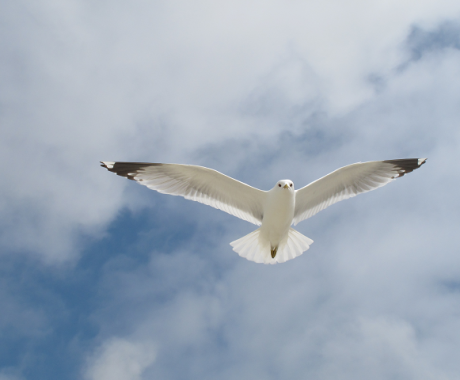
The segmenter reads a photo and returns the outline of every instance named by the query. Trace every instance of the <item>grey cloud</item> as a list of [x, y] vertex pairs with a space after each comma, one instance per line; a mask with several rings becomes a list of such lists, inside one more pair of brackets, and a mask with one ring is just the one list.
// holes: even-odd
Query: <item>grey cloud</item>
[[[456, 74], [460, 55], [446, 52], [442, 57], [422, 59], [403, 72], [392, 74], [384, 91], [347, 114], [333, 118], [308, 114], [302, 122], [303, 130], [278, 135], [276, 140], [260, 138], [256, 144], [236, 139], [230, 144], [211, 144], [198, 151], [197, 158], [205, 165], [217, 158], [218, 170], [230, 168], [246, 181], [269, 186], [268, 176], [277, 178], [287, 171], [290, 178], [303, 185], [343, 165], [361, 160], [426, 155], [430, 158], [423, 168], [381, 189], [336, 205], [300, 225], [298, 229], [316, 241], [310, 250], [290, 264], [272, 267], [253, 265], [238, 258], [227, 245], [229, 237], [244, 228], [211, 210], [203, 212], [196, 220], [196, 237], [188, 241], [187, 249], [165, 254], [153, 253], [147, 270], [128, 272], [120, 287], [126, 289], [121, 300], [112, 292], [119, 308], [135, 295], [142, 298], [142, 307], [131, 309], [124, 322], [131, 335], [148, 336], [158, 344], [157, 362], [146, 372], [145, 377], [191, 378], [297, 378], [305, 376], [323, 379], [339, 376], [346, 379], [377, 378], [455, 379], [459, 367], [453, 355], [458, 337], [456, 288], [444, 285], [458, 278], [458, 246], [455, 242], [458, 179], [456, 168], [459, 135], [455, 126], [458, 118]], [[214, 237], [217, 227], [206, 228], [215, 219], [225, 221], [226, 233]], [[199, 240], [205, 232], [213, 237], [203, 245]], [[236, 162], [227, 163], [236, 150], [240, 159]]]
[[428, 30], [419, 26], [414, 26], [411, 31], [406, 42], [406, 43], [411, 55], [411, 59], [415, 61], [421, 59], [426, 54], [437, 52], [447, 48], [460, 49], [460, 24], [456, 21], [453, 20], [444, 22], [435, 28]]
[[[346, 37], [347, 33], [356, 34], [355, 26], [325, 17], [325, 26], [314, 21], [329, 7], [316, 4], [287, 4], [251, 2], [253, 11], [262, 7], [266, 12], [257, 12], [258, 17], [242, 11], [240, 2], [224, 7], [199, 2], [193, 6], [139, 2], [126, 7], [119, 2], [109, 7], [106, 2], [80, 3], [65, 1], [58, 4], [25, 1], [2, 5], [2, 64], [0, 72], [2, 137], [1, 159], [10, 164], [2, 167], [2, 176], [9, 179], [1, 184], [2, 246], [7, 250], [34, 252], [49, 262], [64, 262], [77, 256], [84, 236], [100, 237], [106, 225], [117, 213], [122, 201], [123, 185], [101, 172], [97, 166], [99, 160], [141, 160], [183, 162], [209, 146], [221, 144], [230, 138], [238, 140], [244, 135], [267, 146], [267, 140], [275, 141], [286, 131], [302, 134], [313, 118], [349, 109], [372, 96], [372, 88], [363, 78], [362, 72], [386, 72], [399, 58], [396, 42], [404, 35], [407, 20], [399, 20], [389, 36], [387, 27], [384, 34], [377, 24], [358, 39]], [[362, 60], [360, 49], [370, 35], [376, 38], [369, 59]], [[392, 53], [382, 56], [379, 47], [389, 45]], [[344, 56], [344, 41], [355, 41]], [[368, 9], [368, 17], [378, 17], [374, 9]], [[356, 23], [366, 23], [363, 18], [357, 16]]]
[[[89, 318], [99, 331], [86, 347], [88, 360], [80, 365], [88, 378], [104, 377], [121, 364], [126, 374], [139, 378], [332, 378], [380, 378], [455, 379], [458, 372], [458, 289], [459, 267], [456, 242], [458, 211], [459, 63], [455, 25], [418, 29], [404, 44], [407, 28], [415, 22], [411, 4], [401, 3], [400, 11], [367, 8], [361, 13], [341, 3], [351, 18], [326, 17], [337, 3], [314, 3], [238, 2], [225, 5], [135, 2], [126, 7], [122, 3], [27, 2], [3, 4], [0, 75], [1, 161], [1, 201], [2, 255], [26, 251], [53, 264], [76, 260], [83, 246], [91, 246], [92, 238], [114, 238], [105, 228], [124, 207], [132, 211], [134, 221], [144, 206], [153, 214], [140, 229], [133, 246], [116, 252], [104, 264], [94, 290], [99, 297]], [[270, 267], [248, 263], [233, 253], [227, 243], [249, 232], [252, 226], [204, 206], [150, 192], [102, 170], [98, 165], [99, 159], [183, 162], [209, 166], [266, 190], [279, 178], [293, 178], [298, 188], [344, 165], [358, 161], [406, 157], [429, 156], [426, 166], [386, 187], [339, 204], [300, 224], [299, 230], [316, 241], [308, 252], [291, 263]], [[440, 20], [459, 6], [425, 2], [415, 10], [426, 19]], [[10, 310], [1, 322], [10, 327], [12, 316], [29, 312], [6, 290], [0, 295]], [[403, 70], [393, 70], [405, 60], [401, 45], [416, 59]], [[41, 315], [31, 311], [36, 329], [52, 325]], [[368, 83], [369, 72], [386, 81], [377, 91]], [[150, 253], [145, 261], [134, 256], [138, 248]], [[134, 368], [119, 359], [127, 349]], [[27, 318], [13, 321], [25, 326]]]
[[94, 357], [88, 358], [88, 366], [85, 372], [85, 378], [92, 380], [123, 380], [128, 378], [134, 380], [141, 379], [142, 375], [149, 366], [151, 366], [155, 359], [155, 348], [150, 342], [132, 341], [127, 339], [113, 338], [104, 343], [95, 354]]

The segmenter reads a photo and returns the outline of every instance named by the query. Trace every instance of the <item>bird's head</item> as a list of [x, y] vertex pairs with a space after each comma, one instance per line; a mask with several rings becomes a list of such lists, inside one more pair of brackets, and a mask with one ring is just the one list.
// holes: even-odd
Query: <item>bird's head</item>
[[294, 185], [292, 181], [290, 180], [281, 180], [276, 183], [275, 188], [277, 188], [281, 190], [289, 190], [294, 191]]

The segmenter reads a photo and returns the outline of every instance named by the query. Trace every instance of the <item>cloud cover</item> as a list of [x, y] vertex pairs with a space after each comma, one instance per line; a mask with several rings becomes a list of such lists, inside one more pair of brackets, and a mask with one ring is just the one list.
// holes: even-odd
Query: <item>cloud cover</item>
[[[0, 299], [5, 311], [0, 321], [3, 340], [0, 378], [137, 378], [232, 378], [455, 379], [457, 374], [459, 263], [456, 235], [458, 224], [458, 171], [460, 75], [460, 5], [452, 1], [346, 2], [254, 1], [233, 3], [138, 1], [131, 2], [33, 1], [0, 2], [0, 117], [1, 131], [0, 236], [3, 284]], [[246, 262], [232, 252], [229, 242], [251, 231], [252, 226], [218, 211], [185, 200], [159, 195], [103, 171], [97, 164], [100, 159], [190, 163], [212, 167], [259, 188], [270, 189], [279, 178], [290, 178], [300, 187], [341, 166], [358, 161], [428, 155], [428, 163], [419, 170], [382, 189], [336, 205], [298, 226], [300, 231], [316, 241], [308, 252], [292, 262], [271, 268]]]

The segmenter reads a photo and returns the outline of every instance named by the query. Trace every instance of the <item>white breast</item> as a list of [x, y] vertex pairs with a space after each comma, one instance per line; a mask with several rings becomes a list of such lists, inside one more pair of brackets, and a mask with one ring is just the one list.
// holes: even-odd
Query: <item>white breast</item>
[[286, 238], [293, 219], [295, 206], [295, 194], [293, 190], [281, 188], [274, 188], [268, 192], [266, 202], [264, 206], [264, 214], [260, 234], [261, 232], [261, 238], [268, 240], [272, 246], [277, 246], [285, 238]]

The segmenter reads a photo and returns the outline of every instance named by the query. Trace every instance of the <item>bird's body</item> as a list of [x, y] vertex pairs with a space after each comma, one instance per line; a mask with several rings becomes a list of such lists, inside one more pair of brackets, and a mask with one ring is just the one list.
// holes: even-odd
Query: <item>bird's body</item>
[[281, 263], [299, 256], [314, 242], [291, 227], [338, 201], [378, 188], [416, 169], [425, 163], [425, 158], [415, 158], [357, 163], [343, 167], [319, 179], [296, 191], [292, 180], [280, 180], [270, 191], [263, 191], [242, 183], [212, 169], [191, 165], [125, 162], [101, 162], [103, 167], [119, 175], [138, 182], [152, 189], [166, 194], [177, 195], [206, 204], [260, 226], [257, 230], [231, 243], [235, 252], [249, 260], [261, 263]]
[[264, 215], [261, 227], [260, 228], [260, 237], [270, 243], [270, 249], [277, 249], [281, 242], [285, 240], [289, 231], [294, 216], [295, 202], [295, 193], [292, 181], [288, 180], [281, 180], [271, 190], [267, 192], [267, 198], [264, 207]]

